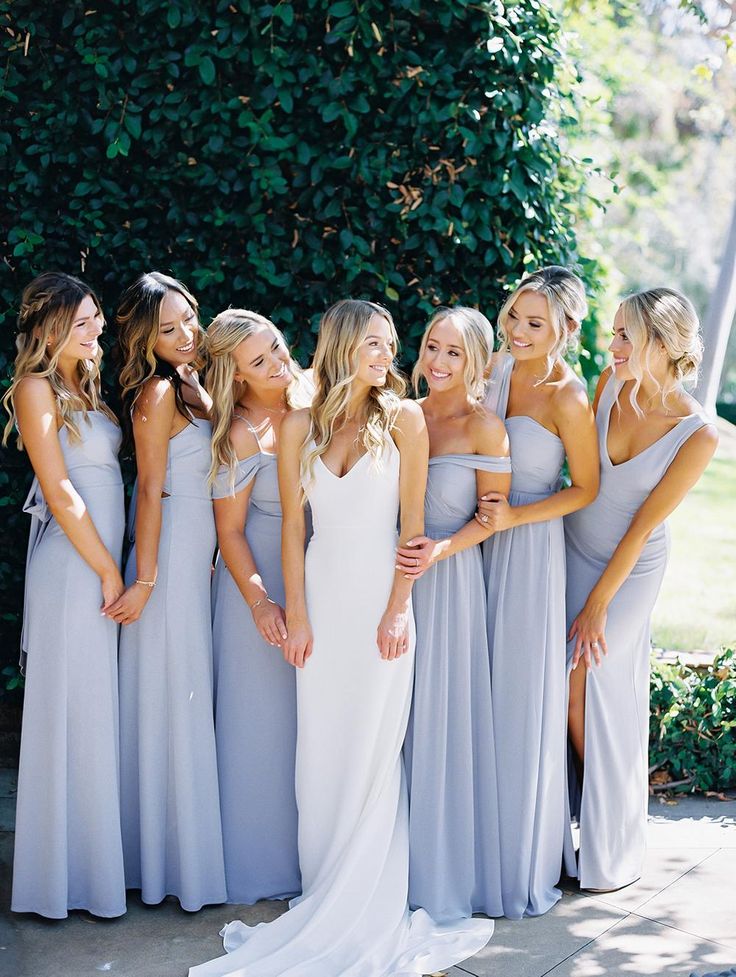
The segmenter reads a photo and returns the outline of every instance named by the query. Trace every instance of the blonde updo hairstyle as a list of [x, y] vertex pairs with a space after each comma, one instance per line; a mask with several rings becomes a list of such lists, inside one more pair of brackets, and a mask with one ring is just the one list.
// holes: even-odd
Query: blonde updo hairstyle
[[637, 414], [643, 414], [637, 403], [637, 395], [644, 377], [656, 382], [651, 372], [651, 356], [656, 344], [660, 344], [668, 359], [669, 379], [661, 388], [664, 401], [675, 390], [690, 382], [695, 383], [702, 358], [703, 346], [698, 316], [690, 300], [675, 289], [659, 287], [636, 293], [625, 298], [620, 306], [624, 330], [632, 345], [632, 353], [628, 364], [635, 381], [630, 394], [630, 401]]
[[585, 293], [585, 286], [579, 277], [565, 267], [550, 265], [525, 276], [503, 304], [498, 317], [498, 331], [501, 342], [501, 351], [510, 352], [511, 348], [510, 331], [508, 326], [509, 314], [517, 298], [525, 292], [535, 292], [546, 297], [551, 321], [557, 339], [548, 355], [548, 371], [543, 380], [548, 378], [555, 364], [575, 342], [577, 333], [588, 312], [588, 305]]
[[[35, 278], [23, 291], [18, 319], [17, 352], [11, 385], [3, 397], [3, 404], [9, 416], [3, 435], [2, 444], [6, 445], [16, 422], [14, 395], [19, 383], [28, 375], [47, 379], [52, 389], [62, 424], [72, 441], [81, 439], [80, 431], [73, 414], [77, 411], [100, 411], [117, 423], [113, 414], [101, 400], [100, 379], [101, 348], [94, 358], [79, 360], [77, 367], [79, 393], [69, 388], [58, 369], [59, 359], [70, 337], [78, 308], [85, 298], [90, 297], [102, 315], [100, 302], [90, 287], [75, 277], [63, 273], [45, 272]], [[18, 431], [17, 448], [23, 449], [22, 437]]]
[[[176, 406], [179, 412], [192, 422], [193, 417], [180, 392], [179, 376], [171, 365], [155, 356], [154, 349], [158, 338], [161, 306], [168, 291], [178, 292], [188, 304], [196, 317], [195, 342], [199, 352], [204, 349], [204, 333], [199, 322], [199, 311], [196, 299], [180, 281], [159, 272], [150, 272], [142, 275], [124, 292], [121, 298], [116, 317], [121, 365], [120, 382], [125, 410], [124, 419], [129, 417], [146, 381], [156, 375], [172, 380], [174, 386]], [[200, 354], [191, 365], [198, 370], [205, 362]]]
[[412, 384], [418, 397], [422, 391], [422, 384], [427, 385], [421, 363], [434, 325], [448, 318], [461, 334], [466, 358], [464, 370], [464, 383], [469, 396], [475, 401], [479, 401], [483, 398], [486, 383], [484, 375], [493, 350], [494, 340], [493, 327], [487, 318], [477, 309], [462, 306], [441, 307], [434, 312], [429, 321], [422, 338], [416, 363], [412, 372]]
[[[333, 305], [322, 316], [313, 364], [314, 397], [310, 410], [310, 428], [302, 449], [301, 464], [302, 485], [312, 481], [315, 461], [328, 450], [338, 423], [344, 421], [351, 398], [351, 390], [358, 368], [359, 347], [368, 334], [371, 318], [376, 315], [386, 319], [394, 347], [394, 355], [398, 349], [398, 336], [390, 313], [377, 303], [361, 300], [342, 300]], [[401, 400], [406, 390], [406, 385], [392, 360], [383, 386], [370, 387], [365, 419], [358, 441], [373, 457], [375, 464], [380, 465], [385, 444], [400, 412]]]
[[[237, 460], [229, 436], [235, 406], [245, 391], [247, 385], [235, 379], [237, 368], [234, 353], [237, 347], [258, 328], [264, 326], [268, 327], [282, 346], [287, 347], [286, 340], [278, 328], [267, 318], [255, 312], [242, 309], [228, 309], [215, 316], [206, 333], [206, 343], [208, 362], [205, 386], [212, 399], [212, 458], [208, 481], [211, 486], [222, 468], [226, 471], [230, 481], [231, 490], [234, 485]], [[290, 357], [290, 368], [293, 378], [286, 390], [287, 405], [292, 408], [307, 407], [311, 399], [311, 387], [296, 361]]]

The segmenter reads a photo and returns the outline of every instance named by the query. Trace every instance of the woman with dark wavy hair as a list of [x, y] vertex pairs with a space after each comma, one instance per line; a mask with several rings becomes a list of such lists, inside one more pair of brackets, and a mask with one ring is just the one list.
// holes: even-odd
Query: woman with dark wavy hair
[[131, 415], [138, 473], [135, 504], [129, 517], [133, 545], [126, 568], [126, 591], [108, 612], [124, 626], [120, 644], [121, 772], [122, 827], [127, 887], [140, 889], [145, 903], [160, 903], [168, 894], [177, 897], [185, 910], [226, 900], [212, 701], [212, 653], [210, 591], [211, 562], [215, 546], [215, 530], [209, 483], [211, 426], [209, 420], [210, 400], [196, 376], [203, 343], [196, 300], [179, 281], [156, 272], [142, 275], [122, 296], [117, 318], [123, 365], [121, 376], [124, 402]]

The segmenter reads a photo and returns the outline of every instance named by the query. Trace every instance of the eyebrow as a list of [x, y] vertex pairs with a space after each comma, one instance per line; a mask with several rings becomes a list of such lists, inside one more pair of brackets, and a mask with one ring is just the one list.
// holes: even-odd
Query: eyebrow
[[[385, 338], [375, 334], [371, 334], [371, 335], [366, 336], [366, 340], [373, 339], [380, 339]], [[394, 341], [392, 337], [386, 337], [392, 344]]]

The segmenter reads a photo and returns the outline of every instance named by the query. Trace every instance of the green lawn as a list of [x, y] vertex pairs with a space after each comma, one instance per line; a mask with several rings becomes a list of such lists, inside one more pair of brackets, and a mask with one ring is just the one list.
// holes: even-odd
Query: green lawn
[[725, 644], [733, 647], [736, 642], [736, 427], [719, 420], [720, 445], [714, 459], [700, 481], [669, 520], [672, 545], [670, 560], [653, 618], [653, 639], [656, 646], [674, 650], [714, 650]]

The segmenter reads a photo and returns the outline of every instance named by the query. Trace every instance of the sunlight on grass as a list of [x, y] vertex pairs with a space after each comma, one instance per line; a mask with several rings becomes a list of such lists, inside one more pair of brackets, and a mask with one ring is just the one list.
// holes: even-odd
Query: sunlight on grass
[[715, 650], [724, 644], [733, 646], [736, 639], [736, 427], [719, 424], [721, 441], [717, 455], [700, 481], [669, 520], [672, 545], [669, 565], [653, 618], [653, 642], [658, 646], [674, 650]]

